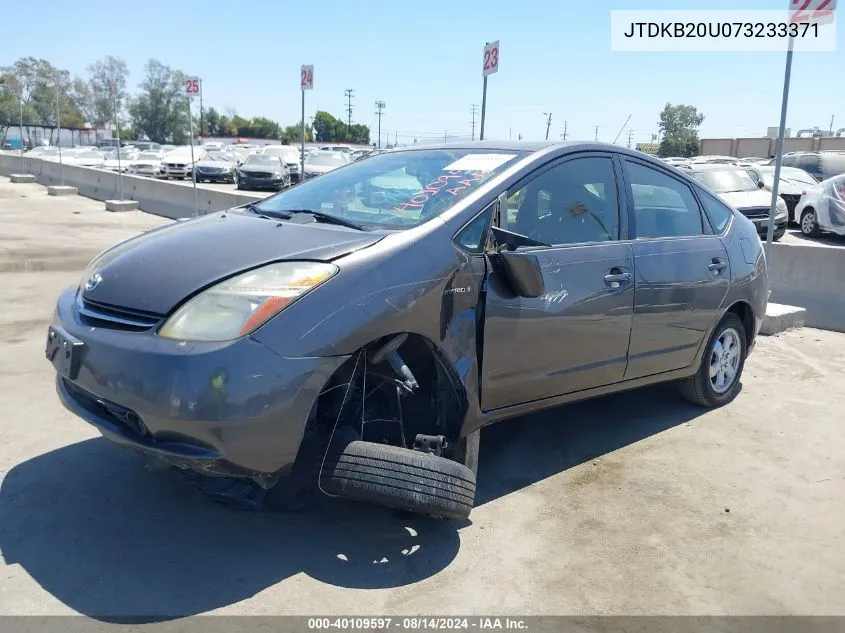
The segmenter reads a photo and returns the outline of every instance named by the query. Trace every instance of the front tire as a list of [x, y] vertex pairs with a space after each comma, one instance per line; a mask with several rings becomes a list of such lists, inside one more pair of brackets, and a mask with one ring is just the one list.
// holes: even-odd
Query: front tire
[[691, 403], [710, 408], [719, 407], [729, 403], [738, 395], [740, 388], [740, 381], [747, 353], [747, 341], [743, 322], [736, 314], [729, 312], [722, 319], [714, 330], [709, 341], [698, 370], [695, 375], [682, 381], [680, 387], [682, 396]]
[[463, 464], [441, 457], [400, 447], [356, 440], [357, 434], [342, 432], [340, 427], [329, 447], [319, 477], [320, 489], [327, 494], [402, 510], [450, 519], [467, 519], [474, 504], [476, 484], [475, 472]]
[[813, 208], [807, 208], [802, 213], [800, 223], [802, 234], [808, 237], [817, 237], [821, 235], [821, 231], [818, 224], [815, 211]]

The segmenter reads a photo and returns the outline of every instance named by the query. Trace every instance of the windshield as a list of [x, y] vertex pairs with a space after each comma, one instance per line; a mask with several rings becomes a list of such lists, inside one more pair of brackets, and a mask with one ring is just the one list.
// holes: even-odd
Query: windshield
[[259, 213], [282, 212], [286, 210], [313, 210], [357, 224], [366, 229], [400, 230], [414, 227], [442, 213], [491, 178], [525, 156], [526, 152], [460, 149], [432, 149], [384, 153], [359, 162], [344, 163], [344, 167], [303, 183], [256, 204], [254, 209]]
[[[814, 178], [803, 170], [792, 168], [781, 168], [781, 182], [807, 184], [814, 185], [818, 183]], [[766, 186], [772, 188], [774, 181], [774, 169], [761, 171], [762, 179]]]
[[226, 155], [218, 151], [209, 151], [206, 156], [204, 160], [227, 162], [229, 160]]
[[162, 156], [156, 152], [143, 152], [138, 155], [138, 160], [159, 160]]
[[311, 165], [320, 166], [340, 166], [346, 164], [348, 161], [344, 155], [337, 153], [332, 153], [322, 152], [306, 158], [306, 162]]
[[736, 170], [726, 170], [700, 171], [694, 172], [694, 176], [706, 186], [716, 193], [723, 193], [754, 190], [758, 188], [754, 181], [745, 170], [738, 169]]
[[275, 156], [261, 155], [256, 154], [248, 156], [244, 162], [244, 165], [272, 165], [279, 166], [279, 158]]

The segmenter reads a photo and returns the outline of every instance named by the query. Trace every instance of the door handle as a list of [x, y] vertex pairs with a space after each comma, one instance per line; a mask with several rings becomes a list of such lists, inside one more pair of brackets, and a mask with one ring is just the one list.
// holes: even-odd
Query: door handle
[[612, 273], [604, 276], [604, 283], [612, 288], [619, 288], [622, 284], [626, 284], [632, 280], [632, 274], [627, 272], [623, 272], [621, 273]]
[[714, 258], [708, 266], [708, 269], [715, 274], [719, 274], [728, 267], [727, 262], [720, 258]]

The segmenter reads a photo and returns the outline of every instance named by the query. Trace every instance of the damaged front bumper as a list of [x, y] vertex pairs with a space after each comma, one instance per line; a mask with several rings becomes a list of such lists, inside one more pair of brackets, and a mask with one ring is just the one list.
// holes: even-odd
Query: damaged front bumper
[[75, 307], [75, 290], [68, 290], [60, 296], [51, 330], [72, 340], [78, 348], [77, 363], [61, 363], [55, 354], [52, 362], [57, 369], [56, 390], [65, 407], [97, 428], [109, 440], [161, 458], [178, 467], [212, 475], [248, 477], [265, 486], [290, 470], [297, 456], [307, 420], [317, 396], [329, 377], [349, 357], [284, 358], [249, 336], [225, 343], [192, 343], [161, 338], [154, 331], [131, 332], [83, 323]]

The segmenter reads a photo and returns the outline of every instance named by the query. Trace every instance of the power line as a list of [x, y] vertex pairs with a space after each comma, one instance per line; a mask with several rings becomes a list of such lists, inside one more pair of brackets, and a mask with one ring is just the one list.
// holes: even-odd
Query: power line
[[348, 129], [351, 129], [351, 123], [352, 109], [351, 101], [355, 91], [352, 89], [345, 89], [344, 94], [347, 100], [347, 106], [346, 110], [348, 115]]
[[473, 142], [475, 139], [476, 116], [478, 109], [478, 104], [471, 104], [472, 117], [471, 128], [472, 130], [471, 135]]
[[378, 124], [378, 147], [381, 148], [381, 120], [383, 111], [385, 107], [385, 102], [382, 100], [377, 100], [375, 103], [375, 107], [377, 108]]

